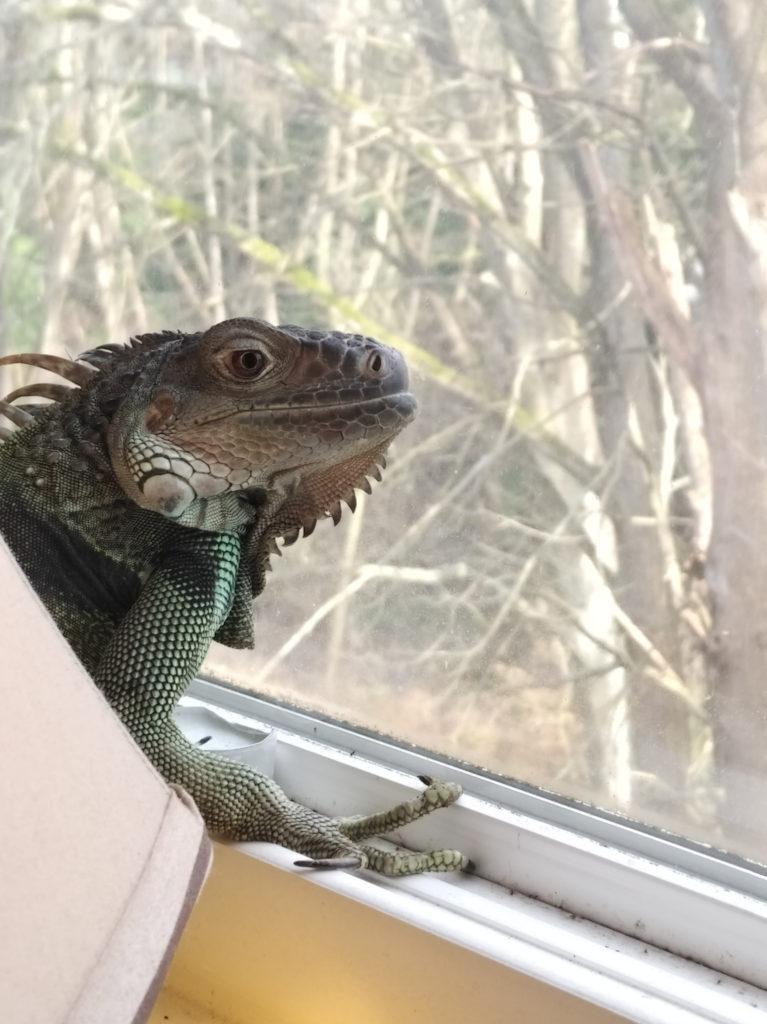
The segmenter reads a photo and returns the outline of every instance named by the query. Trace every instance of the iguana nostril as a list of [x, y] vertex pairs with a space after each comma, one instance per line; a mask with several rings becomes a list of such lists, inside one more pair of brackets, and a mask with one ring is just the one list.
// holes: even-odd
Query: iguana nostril
[[368, 356], [367, 365], [367, 370], [374, 375], [379, 376], [385, 371], [385, 362], [383, 357], [380, 352], [374, 351]]

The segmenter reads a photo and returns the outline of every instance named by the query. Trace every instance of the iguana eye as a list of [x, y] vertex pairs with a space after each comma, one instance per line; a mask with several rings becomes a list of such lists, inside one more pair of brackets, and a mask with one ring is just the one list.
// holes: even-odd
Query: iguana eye
[[242, 350], [234, 350], [229, 353], [226, 361], [234, 376], [240, 379], [253, 379], [261, 374], [267, 363], [266, 355], [258, 349], [249, 348]]

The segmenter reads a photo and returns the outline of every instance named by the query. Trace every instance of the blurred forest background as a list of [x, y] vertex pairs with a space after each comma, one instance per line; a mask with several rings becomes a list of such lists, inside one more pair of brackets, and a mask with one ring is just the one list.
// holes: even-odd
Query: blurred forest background
[[512, 777], [764, 859], [766, 794], [767, 390], [765, 359], [767, 196], [767, 5], [759, 0], [264, 0], [60, 2], [6, 0], [0, 11], [0, 341], [3, 350], [78, 351], [150, 329], [199, 329], [233, 314], [366, 332], [401, 348], [411, 364], [421, 415], [395, 445], [384, 482], [356, 513], [286, 552], [256, 609], [259, 647], [251, 654], [214, 650], [207, 666], [246, 686], [313, 706]]

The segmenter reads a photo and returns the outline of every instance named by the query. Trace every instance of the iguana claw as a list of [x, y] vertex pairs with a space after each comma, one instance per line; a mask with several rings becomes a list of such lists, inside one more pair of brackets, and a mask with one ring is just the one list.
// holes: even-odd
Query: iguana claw
[[294, 866], [319, 870], [331, 870], [344, 869], [355, 870], [363, 867], [363, 859], [358, 856], [343, 857], [299, 860], [294, 861]]

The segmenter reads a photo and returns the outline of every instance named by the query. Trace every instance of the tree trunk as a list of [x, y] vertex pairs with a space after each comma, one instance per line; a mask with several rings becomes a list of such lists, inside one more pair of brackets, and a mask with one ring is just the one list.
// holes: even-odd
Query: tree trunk
[[[700, 383], [710, 455], [713, 491], [712, 532], [706, 574], [712, 605], [716, 680], [712, 695], [717, 783], [722, 794], [720, 816], [727, 844], [763, 859], [766, 830], [761, 813], [767, 791], [767, 695], [764, 689], [767, 656], [767, 560], [762, 556], [767, 532], [767, 376], [765, 358], [767, 283], [758, 250], [764, 250], [765, 229], [754, 161], [763, 160], [767, 131], [764, 120], [753, 115], [765, 97], [754, 71], [764, 62], [765, 21], [761, 5], [741, 0], [718, 3], [702, 2], [710, 41], [706, 65], [679, 49], [657, 50], [656, 60], [684, 93], [693, 110], [706, 161], [703, 307], [696, 339], [697, 378]], [[642, 0], [621, 0], [621, 8], [639, 38], [648, 42], [673, 35]]]
[[[658, 526], [637, 526], [639, 519], [649, 523], [658, 518], [653, 499], [662, 454], [665, 425], [657, 413], [662, 376], [653, 366], [644, 317], [635, 294], [625, 294], [626, 277], [615, 253], [614, 244], [595, 217], [592, 205], [590, 227], [592, 261], [592, 310], [598, 311], [591, 337], [592, 393], [596, 408], [605, 462], [615, 464], [615, 479], [605, 506], [615, 527], [618, 563], [613, 589], [622, 612], [668, 663], [678, 664], [676, 618], [667, 584], [666, 561]], [[643, 783], [634, 789], [632, 814], [644, 806], [656, 813], [670, 808], [675, 820], [686, 813], [686, 775], [689, 762], [688, 710], [680, 698], [659, 685], [646, 650], [641, 650], [633, 636], [624, 636], [628, 664], [627, 681], [633, 778]], [[614, 79], [621, 73], [614, 44], [609, 0], [579, 0], [578, 7], [584, 63], [589, 77], [587, 87], [596, 100], [610, 99], [630, 105], [626, 82]], [[624, 143], [620, 146], [600, 145], [597, 156], [608, 192], [628, 194], [631, 188], [632, 158]]]

